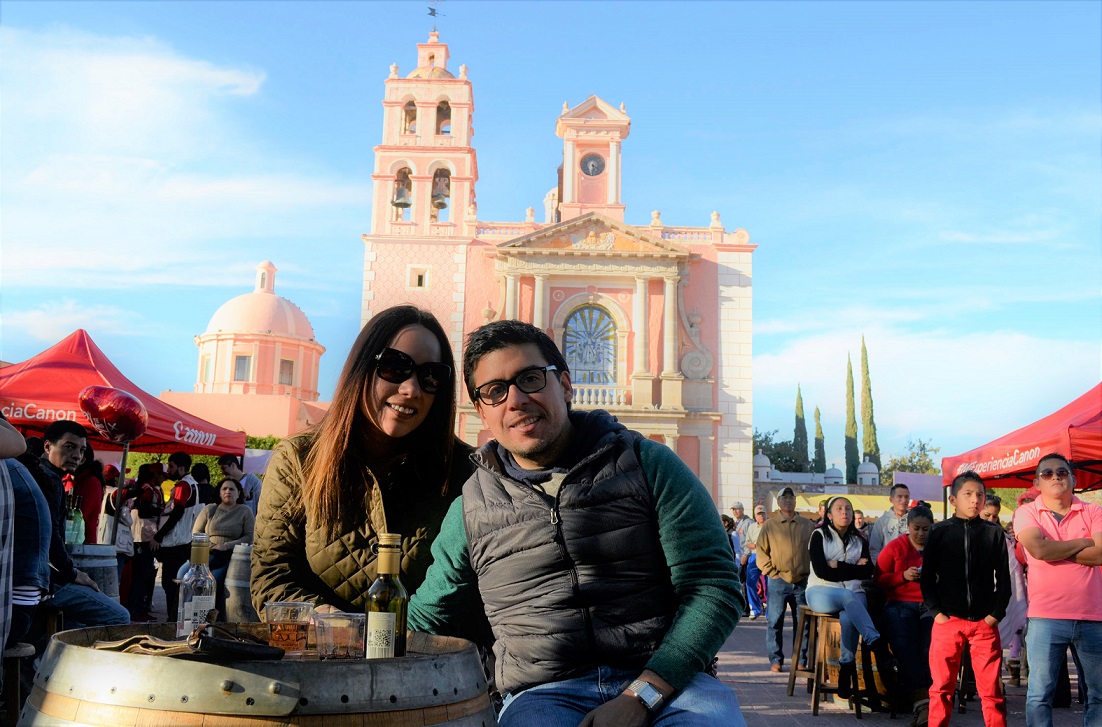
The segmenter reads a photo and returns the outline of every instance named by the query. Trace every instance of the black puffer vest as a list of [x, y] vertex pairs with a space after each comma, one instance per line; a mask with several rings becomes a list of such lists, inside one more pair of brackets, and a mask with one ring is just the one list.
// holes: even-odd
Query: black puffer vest
[[636, 447], [641, 435], [624, 428], [604, 411], [570, 414], [578, 442], [591, 452], [569, 471], [553, 505], [532, 487], [507, 478], [491, 441], [471, 457], [479, 467], [463, 489], [463, 509], [471, 562], [496, 640], [497, 685], [505, 693], [544, 683], [572, 677], [600, 665], [642, 669], [666, 634], [678, 606], [659, 538], [651, 491], [641, 469]]

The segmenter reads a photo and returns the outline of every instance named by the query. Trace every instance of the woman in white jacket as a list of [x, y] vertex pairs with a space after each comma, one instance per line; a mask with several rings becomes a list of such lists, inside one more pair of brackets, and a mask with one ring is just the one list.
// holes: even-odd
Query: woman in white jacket
[[847, 699], [853, 692], [856, 681], [855, 653], [859, 634], [870, 647], [877, 646], [880, 636], [868, 613], [862, 581], [873, 576], [874, 566], [870, 559], [867, 541], [859, 534], [853, 524], [853, 511], [850, 501], [843, 497], [834, 497], [827, 501], [824, 521], [812, 534], [809, 544], [811, 567], [806, 594], [807, 605], [817, 612], [838, 614], [841, 627], [840, 671], [838, 694]]

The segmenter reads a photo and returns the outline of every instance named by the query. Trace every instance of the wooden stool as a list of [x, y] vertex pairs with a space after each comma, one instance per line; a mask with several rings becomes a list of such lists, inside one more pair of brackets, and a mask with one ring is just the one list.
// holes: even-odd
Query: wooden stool
[[14, 724], [16, 720], [23, 701], [23, 697], [20, 680], [21, 660], [35, 657], [35, 650], [33, 645], [25, 643], [14, 643], [3, 651], [3, 710], [5, 714], [5, 724]]
[[[801, 605], [798, 610], [799, 614], [798, 622], [792, 654], [792, 663], [787, 691], [787, 696], [793, 696], [796, 678], [805, 678], [809, 680], [807, 686], [810, 693], [815, 675], [816, 656], [818, 635], [818, 621], [817, 616], [827, 614], [818, 614], [806, 605]], [[808, 631], [807, 656], [807, 663], [803, 665], [798, 664], [799, 656], [803, 643], [803, 635], [806, 627]]]

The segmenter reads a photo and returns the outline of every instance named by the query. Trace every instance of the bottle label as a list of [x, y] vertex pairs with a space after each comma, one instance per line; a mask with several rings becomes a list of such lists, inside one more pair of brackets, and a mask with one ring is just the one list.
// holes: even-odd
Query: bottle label
[[392, 658], [395, 654], [396, 619], [396, 614], [389, 612], [368, 612], [367, 617], [366, 652], [366, 658]]
[[188, 636], [201, 624], [206, 622], [207, 613], [214, 608], [215, 595], [195, 595], [191, 600], [181, 604], [182, 616], [177, 629], [177, 638], [183, 638]]

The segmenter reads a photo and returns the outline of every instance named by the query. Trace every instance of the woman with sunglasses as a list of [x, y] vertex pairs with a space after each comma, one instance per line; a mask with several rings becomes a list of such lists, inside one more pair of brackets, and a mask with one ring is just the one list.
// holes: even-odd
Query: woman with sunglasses
[[372, 550], [382, 532], [402, 534], [401, 580], [411, 593], [419, 586], [432, 559], [429, 549], [447, 509], [472, 471], [471, 448], [454, 437], [455, 399], [453, 354], [445, 332], [432, 314], [409, 305], [380, 311], [362, 329], [345, 364], [328, 412], [312, 430], [281, 441], [267, 468], [256, 520], [251, 587], [252, 602], [260, 614], [266, 601], [309, 601], [320, 611], [364, 611], [366, 592], [376, 578], [376, 557]]

